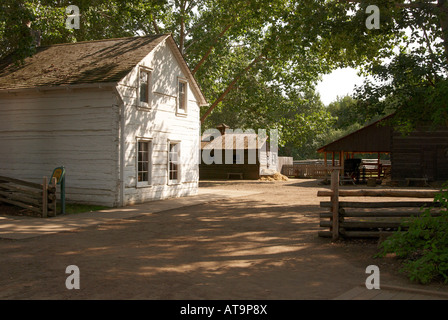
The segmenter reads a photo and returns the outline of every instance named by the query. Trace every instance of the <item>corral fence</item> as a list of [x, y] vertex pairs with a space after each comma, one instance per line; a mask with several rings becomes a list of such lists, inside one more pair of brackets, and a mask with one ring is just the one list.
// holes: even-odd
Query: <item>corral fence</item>
[[277, 168], [278, 172], [282, 173], [282, 170], [284, 166], [292, 166], [293, 164], [293, 157], [278, 157], [277, 160]]
[[[295, 161], [292, 163], [285, 163], [279, 170], [283, 175], [291, 177], [302, 178], [321, 179], [330, 178], [333, 168], [340, 166], [339, 160], [335, 160], [334, 163], [328, 163], [326, 167], [324, 160], [305, 160], [301, 161]], [[362, 159], [359, 167], [360, 173], [363, 179], [378, 177], [379, 178], [383, 178], [389, 175], [391, 166], [389, 160], [380, 160], [378, 163], [378, 159]]]
[[[339, 190], [339, 170], [334, 170], [331, 176], [331, 190], [318, 191], [318, 197], [330, 197], [330, 201], [326, 201], [320, 202], [320, 207], [329, 209], [330, 212], [320, 213], [320, 227], [326, 229], [319, 231], [319, 236], [324, 237], [329, 237], [335, 240], [339, 238], [378, 238], [383, 235], [387, 236], [396, 231], [402, 224], [404, 220], [419, 216], [421, 212], [420, 208], [425, 207], [440, 207], [440, 203], [433, 201], [434, 197], [438, 191], [402, 190]], [[370, 197], [376, 199], [380, 197], [389, 197], [410, 198], [406, 201], [376, 201], [371, 202], [359, 201], [340, 201], [340, 197]], [[419, 201], [426, 198], [433, 200]]]
[[297, 163], [292, 165], [283, 165], [281, 173], [286, 176], [290, 177], [305, 178], [311, 178], [315, 179], [320, 178], [330, 178], [333, 166], [327, 166], [320, 164]]
[[13, 178], [0, 176], [0, 202], [8, 203], [31, 211], [42, 217], [56, 216], [57, 210], [56, 183], [56, 178], [52, 179], [51, 184], [48, 184], [48, 178], [44, 176], [42, 184], [25, 181]]

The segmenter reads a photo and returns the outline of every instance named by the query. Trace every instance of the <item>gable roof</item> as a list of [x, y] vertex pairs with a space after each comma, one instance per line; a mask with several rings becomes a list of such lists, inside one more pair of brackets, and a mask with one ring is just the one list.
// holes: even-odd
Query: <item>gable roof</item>
[[[257, 150], [263, 147], [267, 140], [267, 137], [260, 138], [257, 133], [226, 133], [221, 135], [210, 141], [210, 136], [206, 136], [201, 142], [201, 149], [220, 149], [224, 150], [228, 148], [234, 150], [242, 150], [252, 148], [254, 145]], [[226, 145], [226, 140], [229, 140], [229, 145]]]
[[394, 113], [363, 127], [320, 148], [316, 151], [321, 152], [338, 152], [342, 151], [347, 152], [372, 153], [387, 153], [391, 151], [391, 133], [392, 128], [384, 122], [394, 116]]
[[180, 52], [171, 34], [147, 35], [146, 36], [78, 42], [39, 47], [34, 55], [25, 59], [23, 65], [17, 67], [11, 56], [7, 57], [0, 61], [0, 90], [15, 90], [28, 88], [53, 87], [98, 83], [117, 83], [129, 73], [134, 67], [160, 44], [167, 39], [178, 62], [190, 81], [199, 100], [200, 105], [205, 105], [206, 101], [198, 85]]

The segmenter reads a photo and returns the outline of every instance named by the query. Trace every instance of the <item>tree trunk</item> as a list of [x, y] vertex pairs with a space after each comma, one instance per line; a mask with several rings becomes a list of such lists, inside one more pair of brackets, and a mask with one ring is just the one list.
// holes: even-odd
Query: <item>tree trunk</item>
[[152, 20], [151, 22], [155, 31], [156, 34], [160, 34], [160, 30], [156, 22], [156, 20], [155, 16], [152, 15]]
[[186, 6], [186, 1], [182, 1], [181, 3], [180, 24], [179, 44], [179, 49], [182, 54], [183, 55], [184, 55], [184, 51], [185, 35], [185, 17], [184, 19]]
[[185, 29], [185, 25], [183, 17], [181, 19], [180, 31], [179, 40], [179, 49], [182, 54], [183, 56], [184, 54], [184, 45]]

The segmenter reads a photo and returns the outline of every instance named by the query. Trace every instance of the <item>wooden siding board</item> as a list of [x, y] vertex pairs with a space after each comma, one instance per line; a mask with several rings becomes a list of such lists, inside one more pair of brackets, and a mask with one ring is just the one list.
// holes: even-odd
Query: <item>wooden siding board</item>
[[[199, 177], [198, 168], [199, 132], [200, 128], [199, 113], [199, 107], [195, 99], [190, 99], [195, 96], [189, 90], [188, 113], [185, 117], [176, 116], [177, 77], [185, 78], [170, 49], [166, 44], [162, 44], [147, 57], [138, 64], [152, 69], [153, 89], [152, 98], [150, 110], [138, 108], [137, 101], [137, 77], [138, 65], [119, 83], [118, 90], [125, 104], [125, 153], [124, 173], [125, 193], [125, 203], [130, 204], [176, 196], [183, 196], [197, 193], [197, 189]], [[136, 151], [138, 138], [146, 138], [152, 140], [151, 173], [151, 186], [137, 187], [136, 174]], [[181, 185], [167, 185], [168, 140], [181, 141]]]
[[393, 144], [393, 148], [391, 156], [392, 168], [392, 180], [403, 180], [407, 178], [421, 178], [426, 177], [430, 180], [448, 180], [448, 158], [445, 153], [448, 148], [448, 128], [441, 127], [436, 130], [431, 130], [424, 127], [419, 127], [409, 135], [404, 136], [397, 132], [392, 135]]
[[13, 176], [32, 181], [40, 182], [43, 176], [50, 176], [54, 168], [63, 164], [66, 168], [67, 184], [66, 188], [67, 200], [86, 203], [91, 201], [112, 206], [116, 204], [116, 180], [118, 133], [118, 107], [114, 106], [114, 93], [110, 90], [78, 90], [74, 91], [60, 90], [56, 90], [48, 92], [27, 92], [22, 95], [16, 94], [0, 95], [0, 148], [8, 151], [0, 153], [0, 173], [6, 176]]
[[222, 164], [217, 164], [213, 163], [208, 165], [203, 162], [200, 165], [199, 171], [200, 179], [227, 179], [227, 173], [243, 173], [243, 179], [251, 180], [255, 180], [260, 178], [260, 162], [257, 154], [256, 164], [248, 164], [248, 154], [249, 150], [244, 150], [244, 164], [225, 164], [225, 152], [223, 149], [222, 158]]
[[[120, 97], [119, 99], [111, 89], [91, 89], [57, 90], [0, 92], [0, 146], [9, 151], [0, 156], [0, 173], [5, 171], [15, 175], [27, 176], [31, 179], [40, 179], [43, 172], [50, 174], [55, 166], [65, 165], [67, 170], [67, 197], [77, 202], [86, 203], [91, 202], [114, 206], [119, 204], [120, 184], [124, 184], [124, 205], [138, 202], [177, 196], [196, 194], [198, 190], [199, 170], [199, 136], [200, 126], [198, 101], [188, 85], [188, 115], [180, 117], [176, 115], [176, 101], [178, 77], [186, 78], [169, 47], [165, 42], [147, 56], [138, 64], [153, 68], [154, 90], [150, 111], [137, 108], [137, 86], [136, 77], [139, 66], [134, 66], [116, 87]], [[136, 188], [136, 143], [138, 137], [151, 139], [153, 148], [152, 167], [152, 185], [144, 188]], [[177, 185], [167, 185], [167, 148], [168, 140], [176, 140], [181, 142], [181, 183]], [[118, 154], [123, 143], [124, 163], [120, 164], [122, 157]], [[120, 183], [120, 171], [122, 167], [124, 181]], [[123, 110], [124, 118], [120, 122], [120, 115]], [[122, 133], [125, 141], [121, 141]]]

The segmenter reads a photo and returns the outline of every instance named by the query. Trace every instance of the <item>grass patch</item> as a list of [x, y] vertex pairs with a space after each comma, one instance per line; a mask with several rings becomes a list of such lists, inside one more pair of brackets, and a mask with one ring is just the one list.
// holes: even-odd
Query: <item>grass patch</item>
[[[109, 207], [97, 205], [76, 204], [72, 203], [66, 203], [65, 209], [65, 213], [68, 214], [75, 214], [80, 213], [97, 211], [101, 210], [110, 209]], [[60, 202], [59, 204], [58, 202], [57, 207], [58, 215], [61, 211], [61, 209]]]

